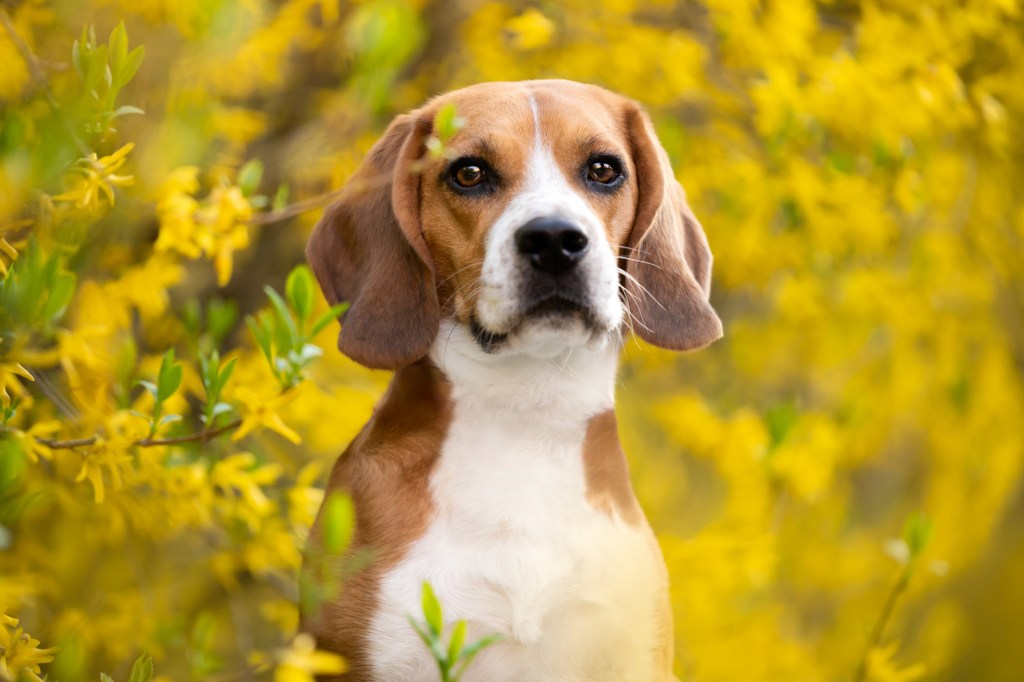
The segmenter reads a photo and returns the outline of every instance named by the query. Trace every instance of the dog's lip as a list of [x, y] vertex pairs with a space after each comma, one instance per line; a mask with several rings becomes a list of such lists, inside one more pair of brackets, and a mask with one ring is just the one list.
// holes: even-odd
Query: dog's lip
[[469, 328], [475, 340], [485, 352], [492, 353], [497, 352], [498, 348], [527, 321], [549, 317], [575, 315], [581, 317], [584, 323], [594, 328], [598, 326], [594, 312], [589, 304], [580, 301], [575, 297], [558, 292], [554, 292], [530, 302], [512, 325], [504, 332], [493, 331], [485, 327], [474, 314], [468, 319]]
[[494, 332], [483, 327], [475, 316], [471, 316], [469, 320], [469, 327], [472, 334], [477, 343], [486, 353], [495, 353], [500, 345], [507, 340], [509, 333]]
[[550, 314], [582, 314], [586, 316], [590, 314], [589, 306], [583, 304], [571, 297], [556, 293], [545, 297], [529, 305], [523, 315], [522, 319], [538, 317]]

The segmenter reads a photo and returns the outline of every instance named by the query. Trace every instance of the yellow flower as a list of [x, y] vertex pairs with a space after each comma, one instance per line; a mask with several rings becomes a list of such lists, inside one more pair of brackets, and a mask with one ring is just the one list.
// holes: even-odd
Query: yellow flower
[[84, 454], [82, 463], [75, 480], [79, 482], [88, 479], [94, 488], [94, 501], [98, 504], [104, 502], [106, 490], [104, 472], [109, 475], [112, 489], [117, 490], [124, 488], [124, 477], [131, 469], [134, 459], [129, 453], [135, 442], [146, 435], [147, 427], [144, 420], [126, 411], [118, 411], [104, 421], [104, 429], [108, 436], [100, 439]]
[[160, 230], [156, 244], [157, 251], [175, 251], [189, 258], [196, 258], [201, 255], [202, 249], [197, 242], [197, 229], [195, 215], [200, 203], [193, 196], [199, 189], [198, 175], [199, 169], [195, 166], [184, 166], [176, 169], [169, 174], [160, 189], [157, 204], [157, 213], [160, 224]]
[[252, 207], [238, 186], [216, 187], [208, 197], [206, 206], [197, 214], [197, 220], [204, 228], [199, 232], [198, 241], [208, 257], [213, 256], [219, 286], [225, 286], [230, 280], [233, 269], [233, 254], [235, 250], [244, 249], [249, 245], [248, 221], [252, 218]]
[[232, 501], [232, 506], [238, 507], [235, 500], [240, 498], [244, 508], [234, 510], [254, 530], [259, 527], [260, 519], [274, 510], [274, 506], [264, 492], [263, 487], [275, 483], [282, 473], [279, 465], [271, 464], [256, 466], [256, 457], [247, 451], [232, 455], [217, 462], [210, 474], [210, 481]]
[[98, 159], [96, 152], [80, 159], [72, 170], [79, 175], [73, 179], [74, 188], [54, 197], [58, 201], [75, 202], [75, 206], [80, 209], [98, 210], [102, 204], [102, 197], [105, 196], [111, 207], [115, 204], [114, 186], [120, 187], [129, 186], [134, 183], [134, 177], [129, 175], [121, 176], [113, 174], [125, 164], [127, 154], [134, 148], [134, 143], [128, 143], [110, 155]]
[[912, 682], [924, 676], [927, 668], [922, 664], [916, 664], [901, 668], [892, 660], [898, 649], [898, 643], [894, 643], [888, 646], [873, 648], [868, 655], [869, 679], [873, 682]]
[[324, 497], [324, 489], [315, 485], [323, 469], [321, 462], [314, 460], [304, 466], [297, 475], [294, 485], [287, 492], [289, 518], [295, 528], [308, 528], [313, 522]]
[[30, 428], [24, 431], [16, 429], [11, 430], [12, 437], [20, 446], [21, 450], [32, 463], [38, 463], [39, 459], [52, 460], [52, 453], [50, 448], [36, 439], [40, 437], [48, 437], [58, 432], [63, 427], [58, 420], [35, 422]]
[[505, 24], [505, 28], [513, 34], [516, 47], [523, 50], [530, 50], [542, 47], [549, 43], [555, 31], [555, 25], [551, 20], [535, 8], [528, 8], [519, 15], [508, 20]]
[[18, 377], [31, 381], [35, 381], [33, 377], [21, 364], [14, 362], [8, 362], [4, 363], [0, 363], [0, 406], [5, 407], [9, 407], [11, 403], [11, 396], [8, 390], [18, 396], [24, 395], [25, 390], [22, 386]]
[[297, 396], [300, 385], [271, 399], [265, 399], [255, 392], [245, 387], [239, 387], [235, 393], [237, 398], [245, 407], [245, 413], [239, 427], [232, 436], [232, 440], [236, 441], [240, 440], [259, 427], [267, 428], [278, 433], [293, 443], [297, 444], [301, 442], [301, 436], [285, 424], [276, 411], [291, 401]]
[[[11, 265], [17, 259], [19, 254], [14, 245], [7, 241], [6, 237], [0, 235], [0, 254], [5, 255], [9, 258]], [[0, 258], [0, 275], [5, 277], [8, 273], [9, 264], [4, 262], [3, 258]]]
[[156, 248], [161, 251], [175, 251], [189, 258], [196, 258], [202, 255], [214, 261], [219, 286], [225, 286], [230, 280], [233, 270], [233, 252], [248, 247], [250, 241], [248, 228], [253, 212], [252, 206], [238, 185], [218, 186], [201, 202], [193, 197], [198, 188], [198, 167], [186, 166], [173, 171], [162, 186], [157, 205], [160, 227]]
[[36, 682], [42, 682], [40, 664], [49, 662], [53, 660], [56, 648], [39, 649], [39, 640], [34, 639], [17, 626], [19, 622], [16, 618], [6, 615], [6, 607], [1, 607], [0, 612], [0, 680], [20, 680], [27, 679]]
[[307, 634], [298, 634], [289, 648], [279, 652], [279, 662], [274, 674], [274, 682], [315, 682], [315, 676], [319, 674], [339, 674], [348, 670], [344, 659], [336, 654], [316, 649], [314, 638]]

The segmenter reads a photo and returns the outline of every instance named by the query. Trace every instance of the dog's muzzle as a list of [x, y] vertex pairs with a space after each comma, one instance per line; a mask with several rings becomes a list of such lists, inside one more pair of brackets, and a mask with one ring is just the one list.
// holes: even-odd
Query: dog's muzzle
[[587, 251], [589, 244], [589, 239], [581, 229], [566, 220], [550, 217], [543, 217], [532, 220], [515, 232], [515, 244], [520, 255], [527, 259], [531, 266], [539, 271], [556, 277], [565, 275], [575, 269]]

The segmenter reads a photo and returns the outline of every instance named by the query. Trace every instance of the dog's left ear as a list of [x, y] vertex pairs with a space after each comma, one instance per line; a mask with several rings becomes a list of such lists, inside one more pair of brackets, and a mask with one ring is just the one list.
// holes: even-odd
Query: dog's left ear
[[637, 177], [639, 195], [635, 221], [622, 255], [625, 265], [628, 310], [634, 321], [634, 332], [651, 344], [671, 350], [692, 350], [704, 347], [723, 336], [722, 324], [709, 302], [712, 257], [705, 234], [687, 203], [683, 189], [675, 178], [669, 159], [657, 138], [651, 121], [639, 106], [631, 102], [627, 106], [626, 119]]
[[375, 369], [397, 369], [425, 357], [438, 331], [440, 315], [433, 262], [421, 232], [418, 203], [420, 176], [417, 164], [424, 151], [424, 142], [432, 126], [432, 119], [422, 112], [397, 117], [373, 148], [364, 163], [348, 183], [340, 200], [328, 209], [315, 228], [306, 249], [307, 257], [329, 303], [349, 302], [349, 309], [343, 314], [338, 349], [356, 361]]

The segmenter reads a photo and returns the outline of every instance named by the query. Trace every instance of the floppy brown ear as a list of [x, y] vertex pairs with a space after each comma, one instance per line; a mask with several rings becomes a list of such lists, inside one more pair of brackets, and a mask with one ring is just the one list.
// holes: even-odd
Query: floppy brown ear
[[626, 303], [633, 322], [634, 332], [649, 343], [671, 350], [691, 350], [705, 347], [723, 335], [722, 324], [709, 302], [712, 256], [704, 232], [687, 204], [682, 187], [676, 180], [666, 153], [658, 141], [649, 118], [638, 106], [632, 104], [626, 114], [638, 184], [639, 197], [635, 222], [622, 254], [627, 274], [624, 284], [627, 290]]
[[418, 204], [419, 176], [413, 165], [420, 158], [431, 119], [407, 115], [398, 117], [372, 149], [363, 165], [348, 183], [341, 199], [329, 208], [314, 229], [305, 253], [329, 303], [349, 302], [349, 307], [343, 315], [338, 347], [345, 355], [370, 368], [395, 369], [412, 363], [426, 355], [438, 329], [440, 315], [432, 261], [421, 233]]

